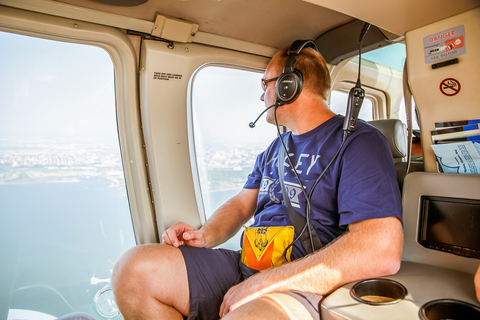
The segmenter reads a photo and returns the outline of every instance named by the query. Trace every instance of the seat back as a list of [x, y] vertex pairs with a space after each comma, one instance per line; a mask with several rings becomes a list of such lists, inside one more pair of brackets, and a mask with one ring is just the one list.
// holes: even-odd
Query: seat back
[[376, 128], [382, 132], [382, 134], [386, 137], [392, 154], [396, 172], [397, 180], [400, 190], [404, 189], [403, 188], [403, 182], [405, 177], [407, 162], [406, 164], [407, 148], [407, 137], [406, 128], [405, 124], [398, 119], [386, 119], [382, 120], [378, 120], [370, 121], [368, 123]]
[[387, 138], [394, 161], [395, 162], [404, 162], [406, 158], [407, 152], [407, 140], [406, 127], [404, 123], [398, 119], [386, 119], [382, 120], [378, 120], [370, 121], [368, 123], [381, 131], [383, 135]]

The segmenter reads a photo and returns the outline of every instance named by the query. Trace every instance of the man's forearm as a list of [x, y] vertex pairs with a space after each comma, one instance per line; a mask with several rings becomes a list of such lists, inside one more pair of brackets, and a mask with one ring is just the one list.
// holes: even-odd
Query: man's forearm
[[402, 231], [401, 222], [395, 218], [387, 218], [383, 219], [377, 219], [361, 222], [363, 225], [351, 226], [351, 230], [320, 251], [302, 259], [258, 274], [258, 279], [251, 278], [257, 282], [258, 289], [267, 292], [294, 290], [298, 290], [320, 294], [326, 294], [346, 283], [353, 281], [396, 273], [400, 265], [402, 241]]
[[236, 234], [241, 227], [252, 217], [256, 206], [256, 198], [259, 190], [244, 189], [238, 194], [230, 199], [218, 209], [215, 212], [207, 222], [199, 229], [203, 232], [205, 241], [205, 247], [212, 248], [226, 241]]

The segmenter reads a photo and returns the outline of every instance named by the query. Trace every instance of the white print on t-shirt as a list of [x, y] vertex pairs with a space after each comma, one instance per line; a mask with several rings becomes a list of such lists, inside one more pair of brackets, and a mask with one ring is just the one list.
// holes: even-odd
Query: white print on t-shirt
[[268, 195], [272, 202], [277, 203], [281, 203], [281, 200], [276, 196], [276, 192], [281, 194], [281, 190], [280, 189], [276, 191], [275, 190], [279, 184], [280, 183], [278, 179], [271, 179], [273, 178], [267, 176], [263, 178], [260, 186], [259, 193], [262, 194], [268, 194]]
[[[283, 201], [277, 197], [277, 194], [280, 195], [282, 194], [281, 187], [279, 186], [280, 182], [279, 179], [273, 179], [267, 176], [263, 178], [260, 186], [259, 193], [263, 195], [268, 195], [271, 201], [275, 203], [280, 203]], [[286, 191], [291, 203], [292, 207], [301, 208], [299, 196], [302, 192], [301, 188], [299, 184], [286, 181], [284, 181]]]
[[[304, 169], [305, 167], [308, 163], [307, 159], [311, 157], [309, 166], [308, 167], [306, 173], [306, 175], [308, 175], [313, 167], [316, 163], [320, 157], [320, 155], [314, 154], [316, 155], [304, 154], [306, 153], [301, 153], [297, 160], [295, 167], [296, 170], [298, 174], [302, 174], [303, 172], [302, 166]], [[290, 168], [290, 166], [287, 158], [284, 163], [284, 167]], [[292, 160], [295, 154], [291, 153], [289, 155]]]
[[284, 181], [286, 192], [290, 200], [292, 207], [300, 208], [300, 203], [299, 196], [302, 192], [301, 186], [298, 184], [290, 182]]
[[[281, 188], [279, 185], [280, 181], [269, 176], [264, 176], [260, 186], [259, 193], [268, 196], [273, 203], [281, 203], [281, 200], [276, 196], [282, 194]], [[305, 169], [306, 171], [307, 176], [320, 157], [321, 156], [316, 154], [312, 155], [304, 153], [301, 153], [299, 157], [296, 161], [295, 169], [298, 174], [302, 174]], [[289, 196], [292, 207], [301, 208], [299, 196], [302, 192], [300, 184], [286, 181], [284, 181], [287, 194]], [[289, 164], [287, 158], [283, 164], [287, 169], [291, 167]], [[267, 163], [267, 166], [278, 159], [274, 158]], [[294, 154], [290, 152], [289, 156], [293, 159]], [[273, 172], [269, 173], [273, 175]]]

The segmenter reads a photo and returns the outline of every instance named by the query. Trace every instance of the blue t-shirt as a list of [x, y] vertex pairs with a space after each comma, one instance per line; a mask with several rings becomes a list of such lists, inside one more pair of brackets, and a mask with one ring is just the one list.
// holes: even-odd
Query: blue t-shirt
[[[355, 131], [349, 135], [335, 162], [332, 164], [314, 190], [311, 201], [311, 222], [324, 246], [344, 232], [348, 224], [374, 218], [397, 217], [401, 220], [401, 197], [391, 153], [386, 138], [375, 128], [362, 121], [358, 121]], [[299, 135], [288, 132], [282, 135], [295, 168], [308, 194], [317, 178], [334, 156], [343, 141], [343, 116], [337, 115], [309, 132]], [[278, 137], [265, 151], [258, 156], [253, 170], [243, 188], [259, 190], [253, 226], [281, 226], [290, 225], [287, 213], [282, 201], [283, 197], [278, 175], [277, 161], [279, 148], [283, 148]], [[284, 182], [287, 187], [291, 204], [295, 210], [305, 216], [306, 206], [305, 197], [287, 159], [284, 163]], [[292, 251], [292, 259], [297, 259], [307, 254], [298, 240]]]

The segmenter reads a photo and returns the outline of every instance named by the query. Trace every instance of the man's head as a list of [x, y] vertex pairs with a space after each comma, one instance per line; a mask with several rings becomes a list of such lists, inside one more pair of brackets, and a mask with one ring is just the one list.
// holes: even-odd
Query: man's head
[[[316, 100], [326, 101], [328, 97], [331, 85], [330, 74], [326, 62], [319, 52], [309, 47], [303, 49], [295, 58], [293, 67], [302, 73], [303, 77], [303, 90], [298, 94], [307, 94]], [[263, 102], [264, 100], [267, 107], [275, 104], [276, 98], [276, 79], [283, 73], [288, 56], [287, 52], [290, 47], [289, 45], [280, 50], [272, 59], [268, 65], [262, 81], [263, 83], [264, 94], [260, 97]], [[267, 122], [274, 124], [273, 117], [273, 111], [267, 112]]]
[[[319, 95], [324, 99], [327, 100], [331, 84], [330, 74], [326, 62], [319, 52], [309, 47], [304, 49], [295, 57], [295, 61], [293, 67], [301, 72], [303, 76], [303, 90], [307, 90], [311, 93]], [[287, 52], [290, 47], [289, 45], [280, 50], [274, 57], [267, 68], [267, 72], [271, 67], [275, 77], [279, 76], [283, 73], [288, 56]]]

